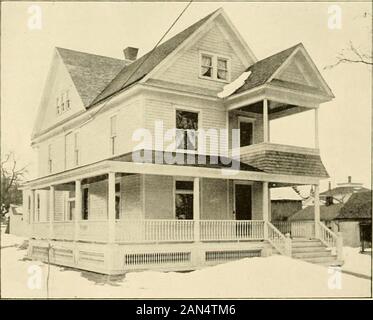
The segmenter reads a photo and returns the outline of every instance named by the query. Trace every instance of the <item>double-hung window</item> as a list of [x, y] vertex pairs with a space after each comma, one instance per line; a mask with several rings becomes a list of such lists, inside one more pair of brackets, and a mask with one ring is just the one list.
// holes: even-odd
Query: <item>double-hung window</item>
[[75, 210], [75, 191], [73, 190], [68, 192], [70, 193], [69, 194], [67, 202], [67, 211], [68, 209], [67, 216], [67, 220], [74, 220]]
[[115, 115], [110, 118], [110, 142], [111, 154], [113, 155], [117, 152], [116, 147], [117, 129], [117, 116]]
[[230, 82], [230, 59], [216, 54], [208, 53], [200, 53], [200, 76], [201, 78], [214, 80], [226, 82]]
[[175, 182], [175, 211], [176, 219], [182, 220], [186, 219], [190, 220], [193, 219], [193, 181], [177, 180]]
[[198, 112], [193, 112], [180, 110], [176, 110], [176, 128], [177, 132], [176, 137], [176, 150], [197, 150], [197, 146], [198, 122], [198, 116], [199, 116]]

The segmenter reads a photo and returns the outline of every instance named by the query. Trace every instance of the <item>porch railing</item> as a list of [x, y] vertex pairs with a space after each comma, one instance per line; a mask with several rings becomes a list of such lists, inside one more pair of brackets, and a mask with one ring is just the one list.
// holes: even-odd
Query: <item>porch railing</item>
[[[265, 222], [260, 220], [201, 220], [197, 222], [193, 220], [168, 220], [154, 219], [136, 220], [122, 219], [115, 222], [115, 241], [120, 242], [130, 242], [134, 243], [151, 242], [182, 242], [205, 241], [227, 241], [254, 240], [259, 241], [265, 239]], [[33, 235], [37, 238], [64, 240], [74, 240], [75, 232], [75, 225], [74, 221], [53, 221], [52, 235], [50, 235], [49, 222], [38, 222], [33, 224]], [[77, 223], [76, 240], [81, 241], [106, 242], [109, 240], [109, 224], [108, 220], [82, 220]], [[275, 236], [272, 236], [272, 241], [276, 241]]]
[[144, 220], [126, 220], [118, 220], [116, 223], [116, 241], [121, 242], [159, 242], [182, 241], [194, 241], [194, 220], [162, 220], [158, 219], [152, 220], [148, 219]]
[[53, 226], [53, 239], [62, 240], [74, 240], [74, 222], [72, 221], [54, 221]]
[[332, 252], [336, 255], [338, 260], [342, 260], [343, 258], [343, 253], [342, 251], [343, 245], [341, 233], [337, 233], [337, 234], [330, 230], [324, 223], [320, 222], [319, 221], [316, 225], [317, 231], [316, 233], [318, 238], [328, 247], [331, 248]]
[[201, 220], [200, 223], [200, 239], [203, 241], [233, 240], [264, 240], [264, 221], [246, 220], [247, 221], [227, 220]]
[[49, 236], [50, 229], [49, 228], [49, 222], [36, 222], [32, 224], [32, 237], [36, 238], [37, 239], [41, 239], [48, 238]]
[[272, 245], [280, 254], [290, 256], [292, 255], [291, 250], [292, 246], [290, 237], [288, 232], [286, 236], [277, 229], [272, 223], [268, 222], [266, 222], [266, 226], [267, 230], [266, 229], [268, 241], [272, 244]]
[[272, 221], [272, 223], [281, 233], [285, 234], [290, 233], [291, 237], [295, 237], [314, 238], [315, 236], [315, 225], [314, 221]]
[[81, 220], [83, 221], [79, 221], [78, 226], [78, 235], [77, 233], [78, 240], [84, 241], [103, 242], [107, 242], [108, 240], [108, 220]]

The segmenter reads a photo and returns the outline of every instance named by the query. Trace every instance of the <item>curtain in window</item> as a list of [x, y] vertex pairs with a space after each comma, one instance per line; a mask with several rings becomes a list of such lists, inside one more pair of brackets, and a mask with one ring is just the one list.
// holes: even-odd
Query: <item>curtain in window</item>
[[218, 79], [221, 79], [226, 80], [227, 78], [227, 60], [222, 59], [218, 59], [218, 66], [217, 75]]
[[211, 77], [212, 75], [212, 58], [208, 56], [202, 56], [202, 72], [201, 72], [203, 76]]

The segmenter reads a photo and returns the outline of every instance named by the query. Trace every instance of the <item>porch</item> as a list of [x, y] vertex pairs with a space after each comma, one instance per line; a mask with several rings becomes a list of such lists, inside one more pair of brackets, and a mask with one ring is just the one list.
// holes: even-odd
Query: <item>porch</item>
[[[24, 191], [25, 212], [29, 213], [31, 228], [29, 257], [51, 261], [60, 264], [105, 273], [121, 273], [128, 269], [155, 268], [173, 270], [199, 268], [203, 265], [253, 256], [266, 256], [274, 252], [290, 256], [292, 248], [290, 236], [280, 232], [270, 221], [270, 209], [269, 188], [286, 183], [302, 184], [319, 182], [316, 177], [293, 177], [264, 173], [244, 165], [238, 170], [216, 168], [145, 163], [135, 163], [121, 160], [109, 160], [83, 168], [78, 168], [31, 182]], [[315, 230], [321, 230], [322, 226], [317, 220], [317, 208], [315, 214]], [[323, 233], [316, 232], [315, 238]], [[178, 207], [180, 201], [184, 204]]]

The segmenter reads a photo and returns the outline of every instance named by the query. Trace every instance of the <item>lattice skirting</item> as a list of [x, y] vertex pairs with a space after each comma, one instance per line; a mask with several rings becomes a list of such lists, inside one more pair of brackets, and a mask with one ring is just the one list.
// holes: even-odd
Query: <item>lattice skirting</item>
[[265, 242], [229, 243], [186, 243], [131, 245], [87, 243], [64, 241], [31, 240], [28, 253], [29, 258], [60, 265], [107, 274], [121, 274], [135, 270], [156, 270], [171, 271], [192, 270], [208, 265], [212, 265], [245, 258], [257, 257], [268, 255], [270, 246]]

